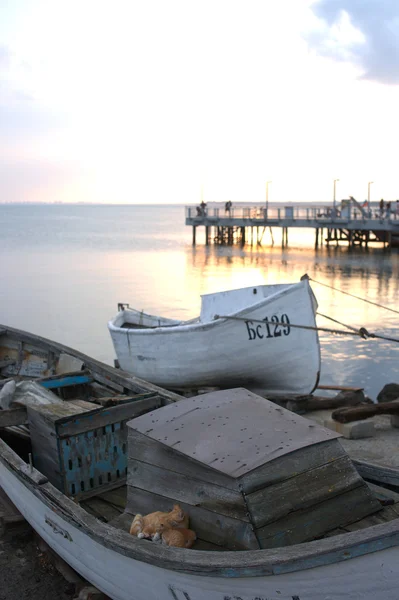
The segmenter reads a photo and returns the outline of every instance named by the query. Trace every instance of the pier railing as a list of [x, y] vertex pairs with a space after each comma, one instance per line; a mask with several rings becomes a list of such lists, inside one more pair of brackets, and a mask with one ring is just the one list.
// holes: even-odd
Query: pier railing
[[377, 224], [392, 221], [399, 221], [399, 212], [392, 210], [380, 212], [379, 208], [361, 208], [351, 205], [340, 208], [334, 208], [330, 206], [295, 206], [267, 207], [259, 206], [231, 207], [228, 211], [223, 207], [216, 207], [186, 206], [186, 218], [199, 224], [206, 221], [225, 219], [241, 221], [246, 220], [253, 222], [277, 222], [290, 220], [295, 221], [318, 221], [328, 223], [342, 223], [350, 221], [371, 221]]

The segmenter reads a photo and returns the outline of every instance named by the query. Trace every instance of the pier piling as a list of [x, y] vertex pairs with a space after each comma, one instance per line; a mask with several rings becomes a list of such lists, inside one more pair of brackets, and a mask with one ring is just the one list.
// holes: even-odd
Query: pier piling
[[205, 246], [213, 242], [217, 244], [230, 245], [237, 243], [254, 245], [261, 246], [266, 229], [269, 228], [273, 245], [273, 228], [282, 229], [282, 247], [288, 247], [288, 228], [313, 228], [315, 232], [315, 248], [335, 242], [337, 246], [341, 243], [351, 246], [363, 246], [368, 247], [370, 243], [378, 243], [386, 247], [399, 246], [399, 213], [391, 213], [383, 217], [365, 209], [356, 202], [353, 206], [349, 200], [341, 201], [340, 210], [334, 213], [330, 206], [301, 205], [278, 208], [270, 208], [266, 211], [264, 206], [235, 207], [226, 213], [217, 207], [199, 211], [199, 207], [186, 207], [186, 225], [192, 225], [192, 245], [196, 246], [196, 231], [199, 226], [205, 227]]

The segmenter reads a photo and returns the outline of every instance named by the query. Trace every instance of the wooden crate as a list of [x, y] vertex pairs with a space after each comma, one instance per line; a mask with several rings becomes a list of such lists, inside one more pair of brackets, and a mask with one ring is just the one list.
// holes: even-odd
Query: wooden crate
[[47, 405], [29, 406], [27, 412], [32, 444], [33, 465], [48, 478], [50, 482], [65, 494], [79, 499], [87, 497], [123, 484], [126, 480], [127, 468], [127, 433], [126, 422], [130, 419], [162, 404], [158, 394], [151, 393], [138, 395], [126, 402], [116, 406], [104, 408], [89, 402], [77, 400]]
[[357, 472], [338, 441], [339, 435], [241, 388], [185, 399], [128, 422], [128, 480], [127, 511], [133, 514], [139, 512], [144, 514], [157, 510], [170, 510], [176, 501], [189, 513], [191, 526], [201, 540], [230, 549], [248, 549], [284, 546], [314, 539], [335, 528], [357, 520], [379, 509], [380, 505]]

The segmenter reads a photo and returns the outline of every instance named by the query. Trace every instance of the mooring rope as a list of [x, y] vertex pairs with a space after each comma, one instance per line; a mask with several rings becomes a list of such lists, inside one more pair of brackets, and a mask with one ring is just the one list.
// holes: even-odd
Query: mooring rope
[[393, 312], [399, 315], [399, 311], [389, 307], [380, 304], [369, 300], [364, 298], [362, 298], [348, 292], [344, 291], [340, 289], [322, 282], [315, 280], [307, 275], [305, 276], [308, 280], [318, 284], [329, 288], [339, 292], [370, 304], [387, 310]]
[[341, 322], [333, 318], [323, 314], [317, 311], [317, 313], [316, 314], [324, 318], [332, 321], [349, 329], [353, 331], [359, 331], [356, 328]]
[[[285, 322], [273, 321], [268, 321], [269, 325], [280, 325], [285, 327], [302, 328], [300, 329], [319, 331], [342, 335], [348, 335], [361, 337], [362, 339], [373, 338], [399, 343], [399, 339], [380, 335], [369, 332], [363, 327], [357, 329], [347, 326], [353, 331], [347, 331], [307, 325], [299, 325]], [[251, 319], [226, 315], [215, 315], [213, 319], [223, 319], [234, 320], [249, 323], [257, 323], [265, 325], [266, 321], [258, 319]]]

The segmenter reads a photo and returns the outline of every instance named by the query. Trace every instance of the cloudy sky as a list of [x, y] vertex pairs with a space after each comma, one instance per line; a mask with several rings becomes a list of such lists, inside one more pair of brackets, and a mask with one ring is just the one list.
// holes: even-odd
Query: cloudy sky
[[0, 202], [37, 201], [132, 203], [198, 203], [202, 194], [205, 200], [262, 201], [265, 197], [265, 182], [269, 180], [270, 201], [331, 201], [334, 179], [338, 179], [337, 197], [367, 198], [368, 181], [372, 181], [371, 198], [399, 199], [399, 180], [396, 148], [399, 137], [399, 1], [390, 0], [117, 0], [0, 0]]

